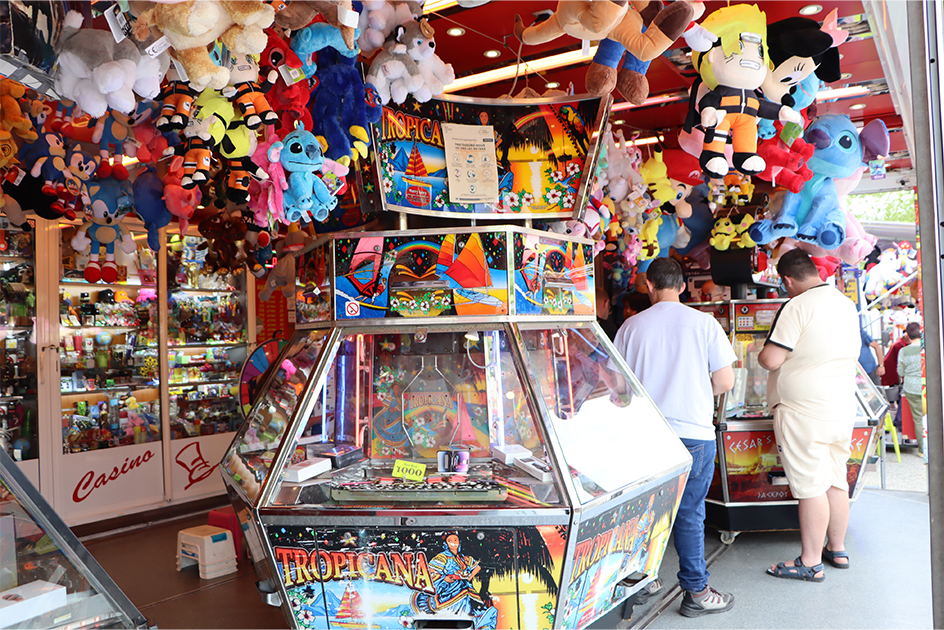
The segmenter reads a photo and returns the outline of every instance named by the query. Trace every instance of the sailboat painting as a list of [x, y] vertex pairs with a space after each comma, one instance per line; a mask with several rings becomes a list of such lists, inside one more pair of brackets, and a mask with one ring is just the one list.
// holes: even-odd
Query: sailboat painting
[[592, 314], [594, 310], [595, 291], [592, 246], [575, 242], [529, 234], [514, 233], [514, 273], [516, 313], [520, 315], [548, 315], [559, 316]]
[[362, 237], [337, 239], [335, 246], [337, 272], [335, 285], [336, 309], [337, 320], [399, 317], [478, 316], [503, 315], [509, 312], [508, 276], [506, 258], [506, 232], [473, 232], [416, 236], [384, 236], [366, 235]]

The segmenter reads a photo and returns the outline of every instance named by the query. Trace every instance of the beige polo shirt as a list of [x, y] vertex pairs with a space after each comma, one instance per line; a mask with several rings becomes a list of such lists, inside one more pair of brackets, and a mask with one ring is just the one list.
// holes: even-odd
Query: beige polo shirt
[[860, 348], [859, 318], [854, 303], [836, 289], [824, 284], [809, 289], [785, 303], [777, 313], [766, 341], [789, 350], [787, 357], [779, 369], [769, 372], [767, 395], [770, 409], [781, 404], [811, 419], [853, 422], [855, 415], [855, 370]]

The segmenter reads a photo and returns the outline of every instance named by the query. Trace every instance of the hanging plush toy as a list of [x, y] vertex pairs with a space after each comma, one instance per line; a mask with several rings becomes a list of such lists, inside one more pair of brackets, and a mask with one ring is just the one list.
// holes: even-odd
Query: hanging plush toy
[[268, 36], [268, 42], [259, 63], [261, 73], [269, 77], [275, 71], [276, 80], [266, 96], [276, 111], [280, 113], [279, 128], [284, 134], [294, 129], [294, 121], [302, 121], [306, 128], [312, 129], [311, 115], [307, 107], [311, 96], [308, 80], [303, 80], [288, 84], [278, 68], [285, 66], [292, 70], [301, 70], [302, 62], [284, 39], [270, 32]]
[[353, 8], [352, 0], [292, 0], [288, 5], [276, 13], [275, 22], [278, 27], [292, 31], [297, 31], [311, 24], [320, 14], [329, 25], [338, 30], [348, 50], [354, 50], [357, 37], [356, 31], [359, 15]]
[[174, 215], [169, 211], [163, 198], [164, 194], [164, 184], [157, 175], [153, 166], [148, 166], [142, 171], [138, 172], [133, 184], [134, 211], [143, 222], [147, 232], [147, 243], [149, 248], [156, 252], [160, 250], [160, 229], [168, 225]]
[[697, 117], [706, 132], [700, 159], [701, 167], [709, 177], [722, 179], [729, 169], [724, 150], [729, 138], [733, 145], [733, 163], [735, 168], [745, 174], [761, 173], [767, 165], [757, 153], [757, 116], [800, 124], [803, 120], [798, 113], [788, 107], [759, 99], [754, 93], [767, 76], [766, 31], [766, 16], [754, 5], [736, 5], [716, 10], [703, 21], [702, 26], [719, 38], [708, 52], [693, 52], [692, 62], [707, 93], [703, 93], [698, 79], [692, 87], [689, 117], [684, 130], [691, 131]]
[[26, 90], [25, 86], [15, 81], [8, 79], [0, 79], [0, 126], [4, 131], [13, 133], [27, 142], [31, 142], [37, 138], [37, 132], [31, 120], [22, 110], [19, 100], [25, 96]]
[[181, 77], [175, 66], [167, 72], [167, 82], [155, 99], [161, 101], [161, 108], [160, 115], [155, 124], [158, 129], [163, 132], [178, 131], [186, 128], [194, 102], [199, 95], [199, 91], [195, 89]]
[[356, 58], [360, 52], [359, 48], [349, 49], [340, 32], [329, 24], [321, 23], [315, 23], [293, 34], [289, 45], [302, 62], [302, 70], [306, 76], [311, 77], [317, 72], [318, 68], [313, 56], [318, 51], [328, 48], [332, 48], [345, 55]]
[[140, 14], [134, 24], [134, 35], [140, 42], [150, 36], [150, 27], [158, 29], [169, 41], [191, 85], [199, 90], [209, 87], [219, 90], [225, 87], [229, 80], [229, 69], [213, 64], [207, 48], [219, 38], [232, 53], [259, 54], [264, 50], [267, 38], [264, 29], [273, 24], [274, 8], [261, 0], [185, 0], [177, 3], [157, 3]]
[[230, 71], [230, 84], [220, 92], [232, 101], [242, 116], [245, 124], [250, 130], [255, 130], [261, 125], [275, 125], [279, 118], [271, 108], [265, 95], [274, 84], [279, 74], [274, 70], [269, 71], [264, 82], [260, 86], [259, 79], [259, 66], [255, 55], [228, 52], [226, 56], [226, 65]]
[[782, 206], [772, 219], [764, 219], [751, 226], [750, 235], [756, 243], [765, 244], [782, 237], [791, 237], [797, 240], [815, 243], [827, 251], [839, 247], [845, 238], [846, 217], [840, 205], [834, 178], [850, 177], [864, 164], [888, 154], [889, 143], [887, 129], [883, 121], [875, 119], [864, 128], [861, 135], [847, 116], [829, 114], [813, 119], [804, 137], [817, 148], [808, 164], [814, 175], [799, 193], [786, 193]]
[[339, 54], [330, 48], [319, 53], [318, 87], [311, 101], [311, 117], [314, 122], [313, 133], [324, 141], [327, 146], [325, 156], [346, 165], [353, 159], [366, 158], [370, 140], [368, 129], [368, 123], [379, 123], [382, 112], [379, 97], [372, 85], [365, 86], [355, 65], [355, 60]]
[[268, 177], [265, 171], [253, 162], [252, 157], [256, 150], [258, 145], [256, 133], [247, 126], [244, 118], [237, 117], [231, 123], [220, 143], [220, 153], [225, 162], [227, 174], [226, 198], [238, 204], [246, 204], [249, 200], [249, 190], [250, 182], [254, 179], [264, 179]]
[[358, 24], [360, 33], [358, 39], [359, 45], [364, 54], [369, 55], [382, 47], [387, 38], [394, 30], [398, 26], [422, 17], [423, 13], [423, 2], [412, 0], [367, 0], [363, 5]]
[[312, 220], [323, 221], [327, 218], [330, 210], [337, 206], [338, 200], [330, 191], [318, 175], [324, 164], [323, 147], [312, 133], [300, 127], [286, 136], [283, 141], [274, 143], [269, 150], [269, 160], [278, 161], [288, 175], [288, 188], [284, 192], [284, 207], [286, 220], [291, 223], [301, 220], [307, 222]]
[[412, 95], [417, 102], [426, 102], [435, 95], [441, 94], [445, 85], [454, 81], [454, 72], [450, 64], [444, 64], [435, 54], [434, 30], [425, 19], [396, 26], [392, 39], [385, 44], [384, 48], [373, 60], [365, 81], [375, 87], [384, 105], [391, 100], [398, 104], [403, 103], [408, 95]]
[[123, 158], [126, 154], [132, 157], [136, 155], [136, 141], [133, 127], [150, 118], [155, 108], [152, 103], [140, 102], [130, 115], [111, 110], [105, 118], [100, 118], [95, 125], [91, 140], [99, 145], [99, 151], [101, 158], [101, 164], [97, 173], [97, 177], [104, 178], [111, 176], [120, 181], [129, 178], [129, 172], [123, 164]]
[[[110, 284], [116, 282], [118, 278], [115, 256], [115, 247], [116, 243], [127, 253], [133, 253], [137, 247], [131, 234], [121, 221], [133, 208], [134, 200], [130, 184], [109, 178], [91, 183], [83, 194], [83, 202], [86, 207], [86, 221], [72, 240], [71, 245], [75, 251], [81, 253], [90, 248], [90, 259], [84, 271], [84, 277], [89, 282], [94, 283], [100, 280]], [[105, 263], [99, 264], [100, 249], [103, 244], [106, 250]]]
[[296, 224], [289, 226], [289, 232], [284, 239], [277, 244], [276, 249], [279, 257], [276, 266], [268, 272], [264, 288], [260, 291], [259, 296], [262, 301], [268, 301], [276, 289], [281, 289], [284, 297], [289, 298], [295, 294], [296, 275], [295, 253], [310, 242], [310, 238], [304, 230], [300, 230]]
[[[193, 188], [209, 179], [212, 156], [212, 150], [225, 136], [228, 126], [236, 116], [231, 103], [214, 90], [208, 89], [202, 93], [195, 103], [196, 110], [184, 132], [185, 139], [183, 144], [172, 150], [176, 155], [183, 156], [183, 165], [184, 171], [181, 184], [185, 189]], [[171, 168], [176, 171], [176, 164]]]
[[289, 188], [284, 169], [278, 160], [269, 160], [268, 152], [272, 144], [278, 140], [274, 138], [259, 144], [251, 160], [266, 173], [268, 177], [263, 179], [254, 179], [250, 182], [248, 206], [253, 213], [255, 225], [268, 226], [277, 222], [286, 223], [283, 207], [283, 191]]
[[183, 172], [182, 167], [177, 170], [169, 170], [163, 179], [163, 193], [162, 198], [169, 212], [178, 219], [181, 233], [186, 233], [189, 225], [189, 220], [193, 217], [195, 209], [198, 203], [199, 188], [185, 189], [181, 184]]

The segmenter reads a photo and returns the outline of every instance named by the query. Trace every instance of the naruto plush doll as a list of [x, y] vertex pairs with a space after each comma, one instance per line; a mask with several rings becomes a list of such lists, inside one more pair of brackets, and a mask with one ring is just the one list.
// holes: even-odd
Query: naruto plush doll
[[762, 172], [766, 166], [764, 159], [757, 155], [757, 117], [801, 123], [800, 115], [790, 108], [758, 98], [755, 92], [763, 83], [768, 71], [766, 15], [755, 5], [737, 5], [716, 10], [705, 19], [702, 26], [717, 37], [712, 47], [704, 52], [693, 51], [692, 61], [700, 79], [692, 88], [690, 111], [685, 130], [690, 130], [696, 120], [695, 107], [697, 102], [698, 116], [705, 132], [705, 141], [700, 158], [701, 167], [709, 178], [722, 179], [729, 169], [724, 153], [725, 144], [730, 140], [733, 145], [733, 166], [740, 172], [750, 175]]

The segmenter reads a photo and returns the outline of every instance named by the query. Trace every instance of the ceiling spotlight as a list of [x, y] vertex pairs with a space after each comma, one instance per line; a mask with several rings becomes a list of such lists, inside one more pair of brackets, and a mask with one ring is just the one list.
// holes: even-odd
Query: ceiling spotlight
[[863, 103], [855, 103], [857, 104], [850, 105], [849, 108], [851, 110], [861, 110], [865, 108], [867, 104]]
[[453, 27], [445, 31], [448, 35], [456, 37], [464, 35], [466, 33], [465, 29], [457, 27]]
[[620, 125], [625, 123], [625, 120], [621, 119], [617, 119], [612, 121], [613, 124]]
[[821, 5], [815, 4], [803, 6], [799, 11], [799, 15], [808, 16], [817, 14], [821, 12], [823, 8]]
[[498, 50], [491, 49], [493, 50], [487, 50], [483, 53], [485, 57], [490, 58], [496, 58], [500, 56], [501, 52]]
[[548, 82], [545, 87], [548, 89], [555, 89], [559, 87], [560, 87], [560, 83], [555, 81], [551, 81], [553, 82]]
[[852, 74], [850, 73], [842, 73], [840, 78], [842, 79], [840, 80], [847, 80], [852, 78]]

